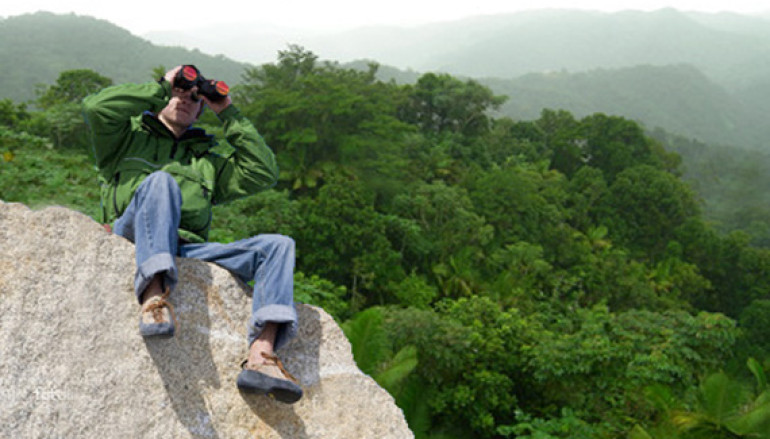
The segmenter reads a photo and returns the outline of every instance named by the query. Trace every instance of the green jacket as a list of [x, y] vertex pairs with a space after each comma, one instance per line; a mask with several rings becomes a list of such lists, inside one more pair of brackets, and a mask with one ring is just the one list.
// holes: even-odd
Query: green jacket
[[210, 226], [212, 205], [226, 202], [249, 195], [272, 186], [277, 181], [278, 171], [274, 155], [252, 124], [232, 104], [218, 115], [224, 126], [224, 134], [233, 151], [223, 155], [212, 152], [211, 148], [217, 145], [215, 138], [196, 128], [190, 128], [181, 138], [177, 137], [154, 115], [166, 106], [171, 96], [171, 86], [167, 81], [138, 84], [123, 84], [107, 88], [83, 100], [84, 116], [89, 127], [98, 168], [102, 205], [102, 223], [112, 223], [124, 212], [141, 182], [152, 172], [165, 171], [174, 177], [180, 187], [183, 200], [179, 236], [191, 242], [203, 242], [207, 240]]

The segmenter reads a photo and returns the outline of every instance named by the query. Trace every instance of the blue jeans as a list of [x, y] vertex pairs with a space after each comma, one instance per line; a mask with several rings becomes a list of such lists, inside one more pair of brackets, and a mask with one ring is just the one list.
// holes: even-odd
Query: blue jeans
[[227, 244], [215, 243], [179, 244], [178, 235], [182, 201], [180, 190], [175, 180], [167, 173], [160, 171], [149, 175], [139, 186], [124, 213], [114, 224], [113, 231], [136, 244], [136, 261], [135, 290], [138, 300], [156, 274], [162, 274], [165, 286], [173, 290], [179, 280], [174, 256], [198, 259], [217, 264], [227, 269], [244, 282], [254, 280], [252, 313], [248, 328], [249, 347], [269, 322], [279, 323], [274, 348], [279, 349], [297, 334], [297, 315], [293, 300], [293, 277], [295, 257], [294, 241], [287, 236], [271, 234], [260, 235]]

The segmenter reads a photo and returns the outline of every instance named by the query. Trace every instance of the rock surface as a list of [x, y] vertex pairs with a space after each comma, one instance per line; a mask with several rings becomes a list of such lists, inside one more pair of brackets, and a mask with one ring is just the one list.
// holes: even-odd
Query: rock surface
[[300, 335], [279, 352], [288, 370], [298, 378], [305, 392], [302, 401], [287, 406], [263, 396], [241, 395], [234, 383], [247, 352], [245, 334], [251, 303], [248, 289], [222, 268], [195, 260], [179, 259], [180, 285], [171, 297], [179, 321], [175, 339], [144, 342], [137, 330], [139, 311], [132, 289], [135, 264], [133, 245], [120, 237], [106, 233], [100, 225], [78, 212], [55, 207], [34, 212], [21, 204], [0, 203], [0, 437], [29, 438], [133, 437], [140, 438], [413, 438], [392, 397], [355, 366], [348, 341], [332, 318], [318, 307], [299, 305]]

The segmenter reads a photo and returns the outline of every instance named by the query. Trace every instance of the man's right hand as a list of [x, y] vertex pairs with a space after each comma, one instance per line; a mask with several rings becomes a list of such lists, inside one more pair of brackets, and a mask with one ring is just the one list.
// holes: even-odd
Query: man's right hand
[[178, 73], [182, 68], [182, 65], [179, 65], [166, 72], [164, 79], [169, 82], [172, 86], [173, 89], [174, 84], [174, 80]]

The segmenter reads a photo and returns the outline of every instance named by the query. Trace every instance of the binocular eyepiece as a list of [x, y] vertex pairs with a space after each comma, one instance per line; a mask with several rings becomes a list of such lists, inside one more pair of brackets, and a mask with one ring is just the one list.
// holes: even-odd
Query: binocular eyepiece
[[193, 65], [183, 65], [175, 77], [173, 86], [184, 90], [188, 90], [197, 86], [197, 92], [193, 92], [192, 99], [198, 101], [201, 94], [212, 101], [219, 101], [225, 98], [229, 92], [229, 86], [223, 81], [209, 80], [203, 77], [198, 69]]

